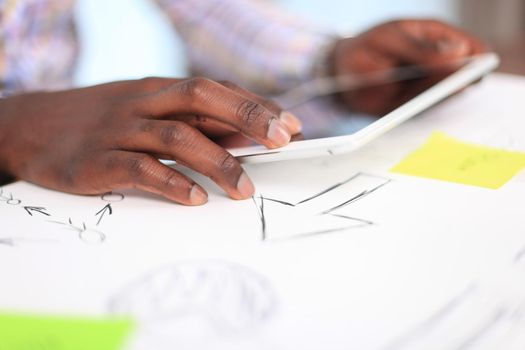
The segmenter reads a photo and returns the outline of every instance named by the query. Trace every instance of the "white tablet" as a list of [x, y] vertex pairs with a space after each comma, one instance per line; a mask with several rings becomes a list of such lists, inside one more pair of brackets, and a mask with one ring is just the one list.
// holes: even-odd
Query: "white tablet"
[[[229, 149], [231, 153], [243, 163], [252, 163], [276, 161], [345, 153], [353, 151], [402, 123], [480, 79], [495, 69], [499, 64], [499, 57], [492, 52], [449, 64], [446, 68], [440, 67], [439, 74], [428, 74], [428, 67], [404, 67], [386, 72], [377, 72], [357, 77], [340, 77], [336, 80], [328, 79], [312, 82], [299, 87], [276, 99], [285, 107], [310, 103], [321, 96], [334, 98], [329, 96], [339, 92], [367, 89], [367, 93], [373, 93], [373, 89], [380, 89], [389, 84], [402, 84], [409, 83], [418, 88], [411, 90], [412, 96], [405, 95], [397, 107], [394, 103], [390, 109], [369, 118], [370, 122], [353, 129], [337, 127], [330, 128], [319, 133], [306, 134], [303, 140], [293, 141], [287, 146], [276, 149], [268, 149], [262, 146], [257, 146]], [[362, 117], [363, 113], [353, 113], [346, 111], [348, 120], [352, 120], [358, 114]]]

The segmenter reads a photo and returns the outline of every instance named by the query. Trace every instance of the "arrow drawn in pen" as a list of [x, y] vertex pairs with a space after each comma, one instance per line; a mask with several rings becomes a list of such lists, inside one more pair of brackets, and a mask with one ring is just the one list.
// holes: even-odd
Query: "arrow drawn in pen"
[[42, 207], [24, 206], [24, 208], [29, 215], [32, 216], [33, 216], [33, 212], [37, 212], [44, 215], [49, 216], [50, 216], [50, 214], [46, 212], [46, 208]]
[[95, 214], [95, 216], [101, 215], [97, 223], [97, 227], [99, 225], [102, 219], [107, 212], [108, 212], [108, 215], [112, 215], [113, 211], [110, 203], [107, 204], [107, 205]]

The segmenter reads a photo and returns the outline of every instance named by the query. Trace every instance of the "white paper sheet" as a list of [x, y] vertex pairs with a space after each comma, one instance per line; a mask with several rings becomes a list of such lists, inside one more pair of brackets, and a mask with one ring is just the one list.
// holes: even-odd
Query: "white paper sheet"
[[[525, 80], [496, 74], [483, 85], [477, 86], [395, 130], [355, 153], [344, 156], [251, 166], [247, 168], [258, 189], [253, 200], [236, 202], [226, 198], [211, 182], [196, 176], [211, 192], [210, 203], [201, 208], [186, 208], [155, 197], [132, 191], [92, 197], [79, 197], [42, 189], [23, 182], [3, 187], [0, 199], [0, 309], [88, 315], [132, 315], [140, 326], [128, 349], [338, 349], [516, 349], [524, 347], [525, 307], [525, 220], [525, 184], [521, 175], [498, 191], [388, 173], [389, 168], [424, 141], [433, 130], [442, 130], [460, 138], [525, 151], [523, 140], [525, 101], [522, 96]], [[261, 214], [262, 202], [266, 224], [264, 232]]]

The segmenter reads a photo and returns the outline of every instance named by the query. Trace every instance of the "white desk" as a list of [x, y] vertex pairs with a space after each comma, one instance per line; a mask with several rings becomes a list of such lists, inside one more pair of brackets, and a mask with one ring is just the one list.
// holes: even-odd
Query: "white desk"
[[[525, 348], [525, 228], [525, 177], [522, 173], [498, 191], [390, 173], [388, 169], [424, 142], [433, 130], [441, 130], [461, 139], [525, 152], [525, 78], [493, 74], [489, 79], [391, 132], [357, 152], [343, 156], [247, 167], [261, 197], [294, 203], [362, 172], [353, 183], [360, 189], [380, 188], [337, 213], [352, 219], [295, 215], [293, 207], [265, 200], [265, 238], [263, 242], [260, 209], [253, 201], [232, 202], [213, 186], [209, 204], [202, 208], [185, 208], [148, 195], [126, 192], [124, 197], [78, 197], [40, 189], [23, 182], [3, 187], [3, 196], [13, 196], [13, 202], [0, 201], [0, 309], [49, 313], [74, 313], [86, 315], [132, 314], [141, 325], [131, 349], [407, 349], [519, 349]], [[356, 188], [343, 186], [324, 202], [313, 203], [321, 208], [351, 197]], [[31, 217], [22, 206], [41, 207], [49, 216], [34, 211]], [[109, 203], [112, 207], [112, 215], [98, 213]], [[321, 233], [301, 237], [311, 226]]]

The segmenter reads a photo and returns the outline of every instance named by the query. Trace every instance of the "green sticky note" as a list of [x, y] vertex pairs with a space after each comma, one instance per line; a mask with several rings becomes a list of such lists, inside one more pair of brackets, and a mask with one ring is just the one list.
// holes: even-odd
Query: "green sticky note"
[[482, 187], [493, 189], [498, 189], [506, 183], [525, 167], [525, 153], [508, 151], [464, 142], [449, 136], [442, 132], [433, 132], [427, 143], [404, 159], [390, 170], [393, 172]]
[[133, 327], [132, 321], [127, 319], [104, 319], [49, 316], [35, 316], [0, 313], [0, 350], [122, 350], [125, 344], [126, 339]]

